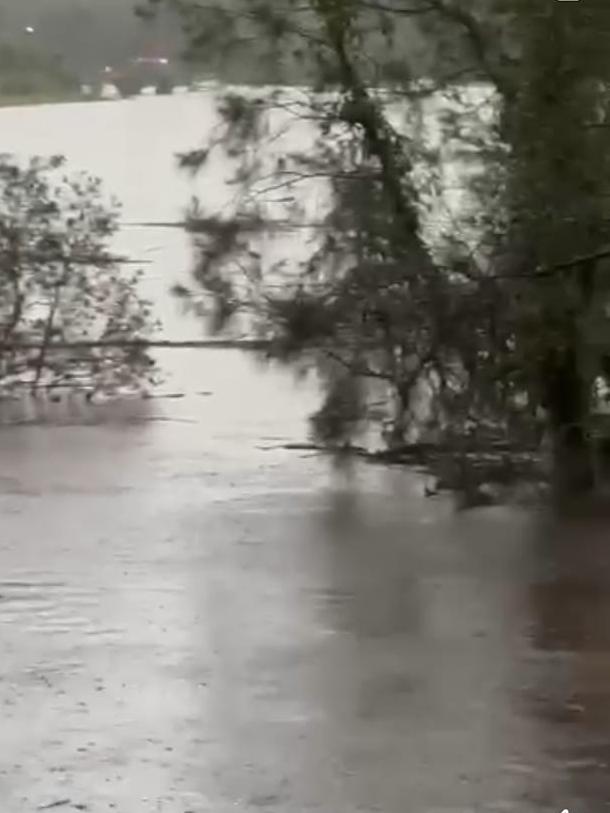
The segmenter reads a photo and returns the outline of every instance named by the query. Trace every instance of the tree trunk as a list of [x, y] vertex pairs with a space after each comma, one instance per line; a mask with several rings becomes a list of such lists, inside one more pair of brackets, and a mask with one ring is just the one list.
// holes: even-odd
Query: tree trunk
[[593, 452], [583, 429], [579, 427], [572, 427], [555, 433], [553, 444], [553, 484], [555, 493], [559, 499], [582, 496], [593, 492], [595, 485], [595, 480], [593, 462]]
[[588, 433], [590, 410], [590, 378], [595, 375], [595, 361], [591, 339], [591, 306], [607, 300], [607, 283], [599, 276], [596, 282], [589, 267], [575, 267], [553, 275], [545, 282], [535, 279], [534, 269], [556, 266], [571, 258], [594, 253], [609, 242], [607, 207], [610, 178], [610, 157], [606, 128], [608, 105], [604, 91], [610, 76], [610, 60], [607, 47], [608, 3], [588, 3], [585, 10], [556, 2], [515, 2], [515, 36], [522, 46], [515, 70], [516, 92], [505, 107], [505, 137], [511, 148], [507, 186], [513, 225], [509, 228], [507, 258], [516, 257], [514, 273], [532, 274], [531, 291], [532, 313], [525, 318], [523, 358], [543, 358], [543, 363], [534, 370], [549, 420], [554, 469], [554, 484], [559, 498], [591, 492], [596, 484], [593, 448]]
[[549, 413], [552, 437], [553, 469], [553, 481], [555, 492], [559, 499], [587, 494], [593, 491], [595, 482], [593, 449], [587, 432], [588, 412], [588, 403], [585, 384], [582, 379], [576, 351], [570, 349], [563, 352], [559, 358], [552, 361], [546, 371], [546, 406]]

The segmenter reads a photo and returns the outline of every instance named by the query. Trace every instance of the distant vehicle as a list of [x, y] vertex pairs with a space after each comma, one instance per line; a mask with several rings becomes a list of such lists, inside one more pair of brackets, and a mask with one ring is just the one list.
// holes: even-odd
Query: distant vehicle
[[107, 67], [104, 72], [104, 80], [115, 85], [121, 96], [125, 98], [140, 94], [144, 88], [154, 87], [157, 94], [172, 94], [176, 83], [174, 73], [169, 59], [162, 57], [138, 57], [131, 60], [127, 65], [117, 68]]

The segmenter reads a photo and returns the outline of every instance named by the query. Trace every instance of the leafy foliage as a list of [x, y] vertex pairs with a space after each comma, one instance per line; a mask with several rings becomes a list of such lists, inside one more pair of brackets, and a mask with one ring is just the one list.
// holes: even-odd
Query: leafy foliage
[[[3, 156], [0, 162], [0, 388], [4, 391], [23, 386], [66, 386], [108, 391], [118, 387], [139, 385], [152, 377], [154, 367], [143, 344], [137, 342], [147, 337], [154, 325], [149, 304], [138, 295], [139, 273], [124, 272], [120, 259], [108, 250], [108, 241], [117, 228], [118, 205], [105, 203], [99, 180], [85, 175], [64, 176], [62, 158], [34, 159], [24, 165], [10, 156]], [[110, 343], [114, 346], [85, 346], [75, 349], [68, 346], [84, 341]]]
[[[220, 108], [225, 128], [192, 157], [191, 167], [203, 166], [219, 148], [236, 161], [235, 185], [241, 193], [233, 225], [251, 220], [267, 226], [266, 236], [227, 226], [195, 235], [199, 256], [195, 280], [219, 302], [231, 303], [223, 312], [230, 319], [248, 312], [272, 343], [272, 354], [313, 358], [328, 380], [328, 414], [345, 411], [346, 425], [356, 430], [358, 409], [347, 409], [345, 377], [353, 379], [352, 396], [383, 384], [395, 405], [389, 436], [399, 441], [434, 429], [436, 436], [493, 430], [509, 438], [535, 430], [541, 414], [560, 443], [579, 425], [583, 447], [595, 380], [605, 376], [608, 343], [603, 259], [607, 242], [608, 152], [605, 143], [610, 62], [603, 44], [610, 17], [607, 5], [590, 4], [587, 9], [531, 0], [493, 0], [484, 4], [454, 0], [414, 0], [410, 3], [355, 0], [311, 0], [282, 4], [225, 2], [213, 4], [213, 13], [224, 17], [225, 38], [245, 32], [270, 53], [304, 53], [314, 73], [308, 88], [232, 95]], [[303, 258], [290, 251], [272, 262], [259, 246], [283, 242], [282, 233], [308, 235], [310, 251]], [[210, 8], [182, 1], [178, 5], [196, 49]], [[318, 127], [318, 136], [298, 150], [281, 146], [284, 132], [304, 125]], [[324, 187], [313, 218], [307, 192]], [[333, 417], [334, 432], [343, 439], [345, 430]], [[421, 52], [432, 54], [431, 70]]]

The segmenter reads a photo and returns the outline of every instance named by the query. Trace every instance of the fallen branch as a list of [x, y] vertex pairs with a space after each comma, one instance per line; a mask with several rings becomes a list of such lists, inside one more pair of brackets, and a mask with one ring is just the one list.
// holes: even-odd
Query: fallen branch
[[310, 443], [291, 443], [261, 448], [265, 450], [283, 449], [290, 451], [307, 451], [337, 456], [360, 458], [367, 462], [388, 465], [398, 465], [420, 470], [435, 478], [435, 487], [426, 487], [426, 494], [431, 495], [440, 491], [453, 491], [466, 496], [478, 493], [482, 486], [492, 484], [504, 488], [519, 483], [541, 483], [546, 481], [541, 469], [541, 457], [538, 449], [524, 445], [518, 446], [502, 442], [472, 444], [468, 449], [457, 449], [454, 443], [419, 443], [407, 444], [395, 449], [372, 451], [362, 447], [349, 444], [338, 446]]

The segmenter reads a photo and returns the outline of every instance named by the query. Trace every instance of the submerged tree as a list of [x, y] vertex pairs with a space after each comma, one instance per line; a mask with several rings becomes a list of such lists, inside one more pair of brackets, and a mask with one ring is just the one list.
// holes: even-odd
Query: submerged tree
[[[315, 360], [328, 382], [328, 400], [314, 422], [323, 439], [351, 437], [370, 417], [370, 382], [391, 396], [396, 406], [389, 438], [399, 441], [434, 428], [436, 438], [462, 438], [487, 428], [511, 443], [543, 422], [553, 436], [558, 468], [570, 475], [564, 484], [569, 489], [590, 487], [592, 472], [590, 430], [594, 385], [608, 373], [606, 294], [601, 259], [606, 253], [607, 152], [605, 138], [610, 62], [603, 44], [610, 11], [600, 3], [571, 7], [540, 0], [497, 0], [484, 4], [439, 0], [382, 3], [375, 0], [310, 0], [306, 3], [226, 2], [207, 5], [175, 0], [196, 49], [221, 17], [226, 37], [250, 37], [269, 45], [269, 53], [289, 53], [316, 73], [309, 89], [229, 93], [219, 106], [225, 127], [211, 143], [181, 159], [185, 167], [201, 168], [216, 148], [239, 160], [235, 180], [242, 192], [233, 222], [203, 219], [196, 209], [191, 220], [199, 255], [195, 281], [214, 298], [218, 327], [248, 311], [279, 357]], [[300, 261], [291, 248], [273, 264], [260, 249], [261, 229], [308, 233], [312, 250]], [[279, 147], [281, 131], [305, 121], [319, 129], [303, 150]], [[462, 164], [460, 206], [448, 200], [446, 172], [457, 162]], [[317, 207], [307, 206], [302, 184], [324, 183], [327, 194]]]
[[139, 273], [125, 272], [121, 259], [113, 255], [107, 244], [117, 228], [118, 206], [104, 200], [99, 180], [85, 175], [67, 176], [62, 173], [63, 158], [36, 159], [23, 163], [4, 155], [0, 161], [0, 390], [5, 393], [18, 388], [57, 387], [80, 387], [92, 392], [140, 385], [152, 378], [154, 366], [144, 343], [154, 325], [149, 304], [138, 293]]
[[610, 151], [606, 134], [610, 115], [610, 58], [607, 48], [610, 19], [610, 8], [597, 1], [579, 9], [553, 4], [514, 3], [515, 36], [521, 46], [513, 94], [505, 103], [504, 136], [511, 149], [507, 178], [507, 202], [512, 215], [504, 240], [506, 266], [526, 279], [517, 289], [519, 320], [517, 336], [530, 391], [546, 411], [555, 446], [558, 473], [568, 488], [590, 489], [594, 478], [592, 444], [596, 385], [607, 379], [610, 344], [607, 277], [610, 237], [608, 197], [610, 190]]

